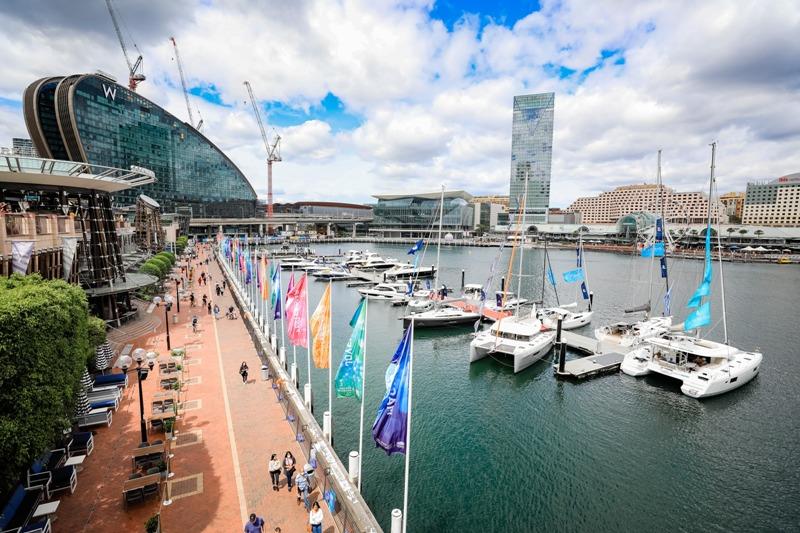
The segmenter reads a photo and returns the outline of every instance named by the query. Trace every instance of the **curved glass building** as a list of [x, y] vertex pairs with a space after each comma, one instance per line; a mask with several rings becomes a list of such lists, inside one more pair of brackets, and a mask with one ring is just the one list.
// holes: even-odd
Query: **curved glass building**
[[256, 193], [244, 175], [228, 157], [196, 129], [140, 95], [99, 74], [86, 74], [44, 78], [34, 82], [26, 89], [23, 100], [25, 122], [34, 145], [42, 157], [61, 159], [119, 168], [143, 167], [156, 173], [157, 182], [150, 185], [122, 192], [114, 196], [114, 204], [119, 206], [132, 205], [141, 192], [160, 202], [163, 212], [173, 212], [180, 208], [190, 208], [194, 217], [254, 217], [256, 210]]

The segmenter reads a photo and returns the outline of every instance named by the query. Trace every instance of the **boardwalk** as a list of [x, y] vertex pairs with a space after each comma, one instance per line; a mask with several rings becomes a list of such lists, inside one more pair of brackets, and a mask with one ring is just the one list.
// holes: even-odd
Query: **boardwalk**
[[[267, 469], [268, 454], [291, 451], [298, 459], [300, 469], [305, 461], [270, 387], [259, 379], [260, 362], [242, 320], [216, 320], [204, 310], [182, 301], [178, 324], [170, 324], [172, 347], [186, 346], [186, 355], [182, 368], [181, 413], [177, 424], [178, 438], [172, 444], [172, 479], [164, 487], [162, 498], [124, 508], [121, 488], [131, 471], [131, 457], [140, 440], [138, 389], [134, 371], [111, 427], [96, 430], [96, 451], [86, 459], [75, 494], [61, 497], [55, 531], [142, 531], [145, 520], [160, 510], [163, 528], [168, 531], [240, 531], [250, 511], [264, 517], [269, 533], [278, 525], [285, 532], [306, 531], [308, 515], [293, 493], [288, 493], [282, 476], [280, 493], [272, 490]], [[140, 337], [125, 340], [114, 334], [118, 345], [130, 344], [167, 354], [162, 306], [153, 310], [162, 319], [148, 318], [146, 327], [130, 326]], [[150, 415], [150, 400], [158, 388], [158, 367], [143, 383], [146, 416]], [[243, 384], [238, 372], [241, 361], [246, 361], [251, 370], [248, 382]], [[199, 302], [203, 293], [213, 297], [213, 281], [211, 287], [194, 285], [195, 296]], [[212, 261], [206, 268], [215, 280], [222, 280], [222, 274]], [[217, 303], [223, 310], [234, 303], [227, 293]], [[325, 533], [332, 533], [334, 529], [326, 510]], [[198, 332], [193, 332], [190, 323], [195, 314], [199, 320]], [[163, 433], [151, 433], [148, 440], [164, 439]], [[172, 505], [161, 504], [169, 495]], [[315, 491], [310, 499], [320, 498]]]

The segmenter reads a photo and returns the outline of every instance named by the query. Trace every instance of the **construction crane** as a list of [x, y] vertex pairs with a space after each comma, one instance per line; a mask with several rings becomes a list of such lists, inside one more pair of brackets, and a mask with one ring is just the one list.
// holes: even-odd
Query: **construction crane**
[[[193, 126], [195, 125], [189, 99], [189, 95], [185, 79], [184, 71], [182, 65], [176, 41], [174, 37], [169, 37], [174, 47], [175, 57], [179, 72], [184, 96], [189, 117], [189, 123]], [[196, 127], [198, 131], [202, 128], [203, 120], [201, 118]]]
[[135, 62], [131, 62], [125, 42], [122, 33], [117, 16], [110, 0], [106, 0], [107, 7], [110, 15], [119, 41], [129, 70], [129, 89], [135, 91], [138, 84], [146, 79], [142, 71], [143, 58], [134, 42], [133, 46], [139, 54]]
[[244, 85], [246, 86], [253, 109], [267, 153], [268, 180], [267, 205], [268, 232], [272, 232], [270, 223], [273, 215], [272, 171], [273, 162], [277, 162], [281, 161], [280, 150], [280, 142], [281, 138], [276, 131], [274, 142], [270, 144], [262, 122], [257, 102], [255, 98], [250, 83], [244, 80]]

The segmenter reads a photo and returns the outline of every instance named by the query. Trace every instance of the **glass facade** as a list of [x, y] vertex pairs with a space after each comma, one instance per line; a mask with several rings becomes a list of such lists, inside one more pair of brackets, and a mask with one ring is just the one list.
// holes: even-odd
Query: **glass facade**
[[[52, 105], [52, 91], [40, 91], [39, 115], [49, 146], [54, 147], [59, 144], [51, 141], [44, 118], [57, 113], [61, 117], [60, 138], [70, 141], [72, 157], [89, 163], [127, 169], [134, 165], [154, 171], [157, 183], [118, 193], [114, 198], [114, 205], [122, 206], [134, 204], [139, 194], [146, 194], [160, 203], [163, 212], [190, 209], [194, 217], [254, 217], [256, 210], [256, 193], [241, 171], [212, 143], [193, 128], [145, 98], [107, 79], [92, 74], [59, 85], [55, 112], [42, 113]], [[69, 110], [62, 110], [61, 101], [69, 101]], [[65, 98], [65, 91], [71, 91], [71, 98]]]
[[[425, 230], [438, 227], [441, 198], [437, 193], [432, 194], [384, 197], [378, 196], [378, 202], [374, 205], [372, 226], [376, 228], [395, 230]], [[473, 206], [468, 202], [472, 198], [467, 194], [459, 191], [451, 193], [445, 193], [444, 204], [443, 231], [460, 231], [472, 229], [474, 217]]]
[[518, 222], [525, 188], [526, 174], [529, 181], [523, 221], [530, 224], [547, 222], [547, 216], [549, 205], [554, 115], [554, 93], [538, 94], [515, 96], [513, 105], [512, 146], [509, 209], [512, 223]]

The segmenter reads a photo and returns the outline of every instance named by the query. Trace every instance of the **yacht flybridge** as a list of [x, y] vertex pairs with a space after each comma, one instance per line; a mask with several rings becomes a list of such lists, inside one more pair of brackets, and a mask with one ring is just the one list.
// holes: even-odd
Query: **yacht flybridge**
[[[715, 172], [715, 159], [716, 143], [712, 143], [711, 172], [709, 191], [708, 222], [705, 231], [705, 250], [704, 273], [701, 283], [687, 303], [687, 307], [692, 310], [683, 324], [683, 333], [648, 339], [642, 346], [626, 354], [620, 368], [624, 373], [636, 377], [655, 372], [682, 381], [681, 392], [695, 398], [703, 398], [722, 394], [744, 385], [757, 375], [763, 358], [760, 352], [746, 352], [728, 344], [728, 334], [722, 258], [721, 250], [719, 258], [719, 272], [721, 299], [721, 314], [724, 339], [722, 343], [700, 338], [699, 329], [711, 324], [711, 284], [713, 275], [711, 247], [711, 208], [716, 190]], [[718, 247], [721, 248], [719, 231], [717, 231]], [[693, 331], [697, 332], [696, 336], [689, 335]]]
[[538, 319], [533, 316], [512, 316], [496, 321], [488, 330], [478, 333], [470, 344], [470, 363], [475, 362], [491, 354], [495, 354], [499, 357], [511, 357], [514, 371], [518, 373], [541, 359], [552, 348], [555, 338], [555, 332], [547, 330]]
[[660, 338], [649, 338], [638, 348], [628, 353], [620, 367], [625, 374], [636, 377], [657, 373], [682, 381], [681, 392], [695, 398], [703, 398], [722, 394], [741, 386], [754, 378], [758, 373], [763, 355], [757, 352], [745, 352], [722, 343], [693, 337], [686, 335], [678, 334]]

